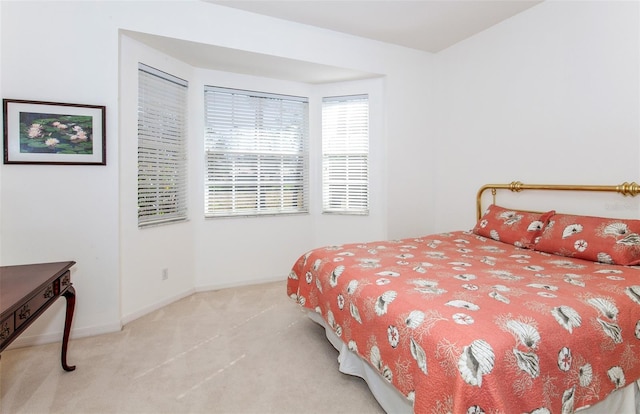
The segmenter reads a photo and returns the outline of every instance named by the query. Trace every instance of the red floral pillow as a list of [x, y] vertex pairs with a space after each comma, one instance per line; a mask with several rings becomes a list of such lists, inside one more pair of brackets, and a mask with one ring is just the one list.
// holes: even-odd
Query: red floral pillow
[[498, 205], [492, 204], [487, 209], [481, 218], [476, 224], [473, 231], [476, 234], [506, 243], [512, 244], [519, 247], [530, 248], [535, 243], [535, 239], [541, 235], [543, 230], [549, 219], [556, 211], [552, 211], [545, 213], [538, 213], [507, 209]]
[[627, 265], [633, 265], [640, 264], [640, 220], [602, 218], [602, 217], [557, 214], [552, 217], [540, 238], [533, 248], [540, 251], [554, 254], [610, 264]]

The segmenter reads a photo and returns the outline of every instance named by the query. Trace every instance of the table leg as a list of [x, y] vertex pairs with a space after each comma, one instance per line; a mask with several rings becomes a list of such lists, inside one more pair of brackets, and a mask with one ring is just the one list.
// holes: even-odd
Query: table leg
[[62, 347], [61, 356], [61, 360], [62, 366], [65, 371], [71, 371], [75, 370], [76, 366], [69, 366], [67, 363], [67, 352], [68, 342], [70, 334], [71, 325], [73, 317], [75, 305], [75, 290], [73, 286], [69, 286], [67, 290], [63, 294], [66, 299], [66, 313], [64, 330]]

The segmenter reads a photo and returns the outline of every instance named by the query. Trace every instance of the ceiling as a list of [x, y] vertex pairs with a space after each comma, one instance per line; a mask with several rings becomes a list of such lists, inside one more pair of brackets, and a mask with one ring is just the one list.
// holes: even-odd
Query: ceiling
[[121, 30], [121, 33], [166, 54], [195, 67], [242, 74], [316, 84], [371, 78], [380, 75], [361, 71], [282, 57], [212, 45], [128, 30]]
[[[295, 22], [434, 53], [444, 49], [541, 2], [530, 0], [202, 0], [210, 3]], [[126, 30], [122, 30], [123, 34], [195, 67], [316, 84], [369, 78], [382, 75], [341, 67], [332, 66], [258, 53]]]
[[208, 2], [295, 22], [425, 51], [435, 53], [486, 29], [541, 2], [543, 0], [203, 0]]

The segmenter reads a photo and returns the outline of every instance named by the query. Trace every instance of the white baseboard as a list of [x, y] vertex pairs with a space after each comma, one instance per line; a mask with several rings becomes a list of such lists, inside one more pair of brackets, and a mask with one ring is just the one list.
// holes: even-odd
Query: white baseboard
[[232, 288], [260, 284], [277, 282], [284, 281], [288, 278], [285, 276], [279, 276], [277, 277], [250, 280], [238, 282], [226, 283], [214, 284], [200, 285], [195, 287], [195, 292], [201, 292]]
[[195, 289], [192, 288], [185, 291], [164, 299], [156, 303], [151, 305], [132, 313], [127, 315], [123, 315], [121, 322], [123, 326], [135, 320], [152, 312], [162, 308], [174, 302], [184, 298], [191, 295], [195, 293]]
[[[139, 310], [128, 315], [124, 315], [121, 320], [120, 324], [112, 324], [83, 328], [76, 328], [71, 330], [70, 339], [74, 339], [116, 332], [120, 331], [123, 326], [139, 318], [164, 307], [174, 302], [189, 296], [197, 292], [201, 292], [253, 285], [258, 284], [276, 282], [286, 280], [286, 277], [276, 277], [245, 281], [237, 283], [227, 283], [203, 285], [192, 288]], [[62, 342], [63, 331], [52, 333], [28, 336], [20, 336], [6, 349], [10, 349], [41, 345], [56, 342]]]
[[[52, 333], [28, 336], [22, 335], [15, 339], [6, 349], [13, 349], [25, 347], [42, 345], [55, 342], [62, 342], [63, 332], [61, 331]], [[110, 333], [117, 332], [122, 329], [122, 324], [110, 324], [84, 328], [72, 329], [70, 333], [70, 340], [80, 338], [100, 335]]]

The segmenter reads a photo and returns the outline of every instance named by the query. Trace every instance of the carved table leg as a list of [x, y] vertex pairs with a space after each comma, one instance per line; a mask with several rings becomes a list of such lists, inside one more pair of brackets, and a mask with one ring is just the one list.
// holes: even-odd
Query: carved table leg
[[61, 356], [61, 360], [62, 366], [65, 371], [71, 371], [75, 370], [76, 366], [69, 366], [67, 363], [67, 357], [66, 359], [68, 342], [70, 334], [70, 330], [74, 312], [75, 304], [75, 290], [73, 286], [69, 286], [67, 290], [63, 294], [65, 297], [67, 302], [66, 307], [66, 313], [64, 330], [62, 348]]

